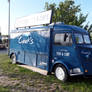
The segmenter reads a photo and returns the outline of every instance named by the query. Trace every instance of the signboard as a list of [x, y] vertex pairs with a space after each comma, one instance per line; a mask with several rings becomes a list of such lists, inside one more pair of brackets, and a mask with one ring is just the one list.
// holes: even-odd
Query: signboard
[[48, 10], [50, 11], [43, 12], [36, 14], [35, 14], [28, 16], [17, 19], [15, 25], [16, 28], [26, 27], [40, 25], [45, 24], [49, 24], [51, 22], [52, 10]]

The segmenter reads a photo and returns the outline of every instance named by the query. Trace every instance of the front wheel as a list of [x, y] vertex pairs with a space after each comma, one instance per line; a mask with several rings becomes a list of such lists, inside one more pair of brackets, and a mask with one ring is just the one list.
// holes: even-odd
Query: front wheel
[[14, 54], [13, 53], [11, 57], [12, 63], [12, 64], [16, 64], [16, 55]]
[[64, 82], [67, 80], [68, 76], [68, 74], [65, 68], [65, 67], [60, 64], [58, 65], [56, 65], [55, 70], [55, 75], [57, 78], [58, 79]]

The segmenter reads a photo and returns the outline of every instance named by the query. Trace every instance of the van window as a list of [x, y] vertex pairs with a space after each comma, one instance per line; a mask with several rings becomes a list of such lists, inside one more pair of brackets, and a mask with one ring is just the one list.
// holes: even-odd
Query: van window
[[91, 42], [89, 36], [90, 35], [84, 34], [83, 35], [81, 34], [75, 33], [77, 34], [73, 34], [75, 35], [75, 39], [77, 44], [91, 44]]
[[85, 44], [91, 44], [91, 42], [89, 36], [90, 35], [83, 35], [84, 40]]
[[56, 45], [67, 46], [71, 46], [72, 44], [72, 35], [69, 33], [61, 33], [59, 34], [55, 34], [54, 43]]
[[82, 34], [77, 34], [76, 32], [75, 37], [75, 39], [77, 44], [83, 44], [83, 39]]

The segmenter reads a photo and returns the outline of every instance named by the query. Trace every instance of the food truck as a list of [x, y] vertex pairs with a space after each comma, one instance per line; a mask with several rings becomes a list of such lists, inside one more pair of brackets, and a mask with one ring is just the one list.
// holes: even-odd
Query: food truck
[[[16, 29], [10, 32], [10, 58], [11, 58], [13, 63], [19, 62], [29, 66], [36, 67], [37, 69], [41, 69], [45, 71], [47, 71], [47, 73], [54, 73], [57, 78], [62, 81], [66, 81], [67, 80], [69, 76], [88, 75], [92, 75], [92, 46], [89, 35], [88, 31], [85, 30], [79, 27], [71, 25], [67, 25], [63, 23], [59, 22], [55, 23], [50, 23], [51, 17], [51, 11], [46, 11], [48, 12], [43, 12], [39, 14], [35, 15], [35, 21], [33, 21], [33, 15], [30, 17], [24, 17], [17, 20]], [[49, 25], [44, 25], [47, 24]], [[40, 18], [39, 16], [40, 14]], [[50, 22], [47, 22], [48, 21]]]

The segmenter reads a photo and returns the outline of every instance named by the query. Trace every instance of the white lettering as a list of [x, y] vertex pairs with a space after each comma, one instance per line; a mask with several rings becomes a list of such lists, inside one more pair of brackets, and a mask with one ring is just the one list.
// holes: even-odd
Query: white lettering
[[33, 44], [34, 43], [32, 37], [28, 37], [27, 39], [23, 39], [21, 35], [18, 40], [18, 43], [21, 44], [28, 44], [26, 43]]

